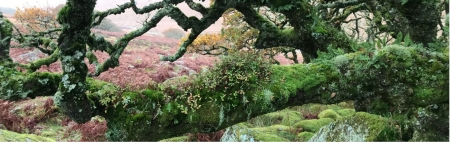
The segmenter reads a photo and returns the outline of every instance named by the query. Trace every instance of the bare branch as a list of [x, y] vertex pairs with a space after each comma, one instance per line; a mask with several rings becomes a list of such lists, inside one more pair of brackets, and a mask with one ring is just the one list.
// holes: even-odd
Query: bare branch
[[233, 6], [233, 4], [229, 4], [232, 2], [228, 2], [228, 4], [224, 4], [224, 1], [216, 1], [214, 5], [207, 11], [199, 21], [196, 17], [188, 17], [181, 12], [178, 8], [171, 6], [167, 6], [171, 12], [167, 15], [169, 16], [174, 19], [175, 19], [179, 26], [186, 30], [189, 28], [193, 28], [190, 34], [187, 39], [180, 46], [178, 52], [171, 56], [164, 56], [159, 60], [166, 61], [170, 61], [172, 62], [183, 56], [187, 49], [186, 49], [197, 37], [201, 32], [214, 23], [220, 18], [225, 11]]
[[203, 15], [207, 13], [207, 8], [203, 7], [201, 4], [193, 2], [192, 0], [185, 0], [185, 1], [190, 8], [202, 14]]

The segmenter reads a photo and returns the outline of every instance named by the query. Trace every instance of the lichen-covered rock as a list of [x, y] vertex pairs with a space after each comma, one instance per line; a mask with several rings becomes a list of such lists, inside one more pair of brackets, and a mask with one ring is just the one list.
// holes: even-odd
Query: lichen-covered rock
[[335, 111], [331, 109], [326, 109], [328, 110], [325, 110], [320, 113], [319, 112], [318, 118], [330, 118], [334, 120], [339, 119], [337, 118], [341, 118], [341, 116]]
[[434, 105], [430, 105], [426, 107], [422, 108], [418, 108], [415, 117], [412, 119], [413, 121], [414, 132], [413, 132], [411, 140], [414, 141], [448, 141], [449, 139], [448, 135], [449, 131], [449, 122], [448, 118], [449, 114], [448, 108], [448, 104], [436, 104]]
[[0, 140], [1, 142], [16, 141], [25, 142], [23, 141], [30, 142], [55, 142], [55, 140], [48, 138], [39, 136], [32, 134], [20, 134], [18, 133], [5, 130], [0, 130]]
[[397, 140], [399, 136], [398, 137], [398, 132], [399, 125], [391, 126], [388, 119], [380, 116], [363, 112], [358, 112], [354, 114], [340, 119], [335, 122], [321, 128], [314, 136], [309, 139], [309, 142], [337, 141], [369, 141], [392, 140]]

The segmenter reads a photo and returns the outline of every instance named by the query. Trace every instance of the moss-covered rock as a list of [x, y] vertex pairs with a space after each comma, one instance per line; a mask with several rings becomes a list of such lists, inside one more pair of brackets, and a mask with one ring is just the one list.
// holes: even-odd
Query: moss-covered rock
[[32, 134], [20, 134], [18, 133], [5, 130], [0, 130], [0, 141], [5, 142], [9, 141], [26, 142], [43, 142], [41, 141], [50, 142], [56, 142], [55, 140], [48, 138], [39, 136]]
[[289, 141], [294, 140], [296, 136], [288, 132], [293, 129], [293, 127], [286, 126], [282, 125], [275, 125], [266, 127], [250, 128], [249, 128], [247, 124], [243, 123], [238, 124], [228, 128], [227, 129], [223, 136], [222, 135], [221, 141]]
[[355, 112], [355, 110], [353, 109], [340, 109], [342, 110], [338, 110], [337, 113], [343, 117], [354, 114]]
[[288, 109], [284, 109], [284, 110], [276, 112], [274, 112], [259, 116], [249, 121], [249, 123], [254, 124], [252, 125], [261, 127], [264, 126], [268, 126], [276, 124], [282, 124], [280, 125], [290, 126], [304, 119], [301, 113], [300, 112]]
[[389, 140], [396, 140], [399, 138], [398, 131], [395, 126], [390, 125], [389, 120], [386, 118], [376, 115], [363, 112], [358, 112], [352, 115], [344, 117], [320, 129], [309, 141], [311, 142], [334, 141], [366, 141]]
[[334, 120], [341, 118], [341, 116], [335, 111], [331, 109], [326, 109], [328, 110], [325, 110], [320, 113], [319, 112], [318, 118], [330, 118]]
[[298, 134], [298, 136], [301, 142], [302, 141], [307, 141], [312, 137], [313, 137], [315, 133], [309, 132], [302, 132]]
[[314, 132], [316, 132], [320, 130], [320, 128], [324, 126], [329, 124], [334, 121], [333, 119], [329, 118], [321, 118], [323, 119], [319, 119], [305, 120], [301, 121], [293, 125], [293, 127], [298, 128], [302, 128], [303, 131]]
[[187, 136], [179, 136], [181, 137], [176, 137], [162, 140], [158, 141], [160, 142], [182, 142], [189, 141], [189, 137]]
[[270, 126], [264, 127], [251, 128], [251, 130], [253, 130], [263, 132], [273, 132], [282, 131], [286, 131], [294, 129], [293, 127], [282, 125], [274, 125]]

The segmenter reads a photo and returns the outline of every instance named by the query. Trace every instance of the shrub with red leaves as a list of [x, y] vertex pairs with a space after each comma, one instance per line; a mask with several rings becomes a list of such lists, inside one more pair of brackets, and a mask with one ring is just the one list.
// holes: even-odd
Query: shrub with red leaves
[[11, 107], [13, 106], [14, 102], [7, 101], [3, 100], [0, 100], [0, 124], [1, 124], [8, 130], [16, 132], [21, 132], [23, 129], [22, 122], [22, 118], [9, 112]]
[[[77, 124], [70, 126], [66, 132], [74, 131], [78, 130], [81, 132], [82, 138], [81, 136], [81, 141], [106, 141], [105, 132], [106, 134], [107, 128], [107, 123], [105, 120], [101, 121], [97, 120], [92, 120], [83, 124]], [[70, 133], [66, 133], [66, 137], [68, 134]]]
[[[20, 133], [24, 131], [24, 130], [28, 130], [28, 132], [33, 132], [36, 125], [38, 123], [46, 118], [50, 117], [53, 113], [55, 110], [55, 108], [53, 104], [53, 100], [52, 98], [48, 98], [42, 108], [37, 108], [30, 105], [25, 106], [22, 111], [23, 111], [29, 116], [26, 116], [22, 117], [15, 114], [10, 110], [15, 108], [13, 108], [14, 103], [18, 103], [18, 101], [12, 101], [0, 100], [0, 124], [1, 124], [8, 130]], [[41, 109], [45, 112], [44, 113], [40, 115], [36, 115], [30, 114], [36, 109]], [[23, 101], [27, 101], [25, 100], [20, 100]]]
[[305, 119], [318, 119], [318, 114], [308, 113], [304, 113], [303, 116]]
[[224, 130], [221, 130], [216, 132], [210, 133], [202, 133], [192, 134], [188, 134], [189, 140], [190, 141], [194, 140], [201, 141], [206, 141], [210, 142], [213, 141], [220, 141], [220, 140], [224, 133]]

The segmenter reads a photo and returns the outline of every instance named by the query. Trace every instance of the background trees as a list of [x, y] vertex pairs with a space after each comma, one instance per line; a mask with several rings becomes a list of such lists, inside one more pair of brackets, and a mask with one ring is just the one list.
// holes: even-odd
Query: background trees
[[[214, 0], [210, 7], [205, 7], [191, 0], [171, 0], [156, 2], [141, 8], [137, 7], [134, 0], [103, 12], [94, 12], [95, 0], [68, 0], [66, 4], [58, 13], [57, 20], [62, 27], [11, 38], [12, 27], [6, 22], [2, 22], [2, 50], [9, 50], [9, 40], [13, 38], [22, 43], [33, 40], [36, 45], [45, 47], [48, 57], [20, 67], [27, 69], [28, 73], [21, 73], [11, 67], [5, 66], [9, 70], [1, 70], [2, 84], [2, 98], [15, 99], [47, 92], [54, 95], [55, 104], [68, 116], [80, 124], [97, 115], [104, 116], [108, 122], [108, 135], [110, 140], [137, 140], [160, 139], [189, 132], [212, 132], [258, 115], [291, 106], [314, 102], [323, 103], [334, 103], [346, 100], [355, 100], [357, 110], [383, 115], [390, 114], [398, 120], [407, 135], [404, 139], [421, 138], [434, 140], [445, 134], [438, 132], [440, 123], [448, 122], [448, 81], [448, 49], [446, 40], [437, 40], [437, 31], [449, 29], [442, 26], [438, 29], [442, 10], [440, 5], [449, 5], [444, 1], [409, 1], [396, 2], [380, 0], [321, 1], [231, 0]], [[118, 66], [118, 59], [129, 42], [153, 28], [166, 15], [176, 20], [179, 26], [185, 30], [191, 29], [189, 35], [180, 45], [178, 52], [171, 56], [163, 56], [161, 60], [174, 61], [184, 54], [206, 28], [232, 8], [240, 12], [243, 19], [248, 25], [258, 30], [256, 39], [245, 34], [257, 34], [242, 26], [243, 39], [237, 36], [234, 47], [242, 46], [248, 48], [252, 46], [257, 49], [269, 49], [275, 47], [287, 47], [300, 50], [310, 64], [287, 66], [273, 66], [267, 73], [261, 74], [261, 59], [251, 63], [235, 62], [227, 59], [222, 69], [217, 69], [223, 76], [205, 74], [192, 82], [184, 80], [176, 87], [151, 88], [143, 90], [121, 91], [105, 83], [87, 78], [87, 76], [97, 76], [108, 69]], [[98, 25], [109, 15], [122, 13], [126, 9], [132, 9], [137, 15], [157, 11], [154, 16], [143, 23], [142, 27], [126, 34], [113, 43], [106, 41], [103, 37], [92, 34], [90, 29]], [[371, 32], [366, 43], [357, 43], [343, 32], [341, 24], [359, 20], [347, 20], [350, 14], [364, 12]], [[60, 60], [63, 70], [63, 74], [36, 73], [36, 68]], [[190, 8], [202, 14], [203, 18], [187, 17], [175, 5], [185, 1]], [[381, 33], [395, 38], [394, 45], [375, 47]], [[262, 16], [259, 11], [262, 6], [284, 16], [280, 21], [272, 21], [273, 14]], [[111, 57], [102, 63], [97, 60], [94, 51], [104, 51]], [[94, 73], [88, 73], [84, 58], [97, 67]], [[55, 41], [48, 35], [55, 32], [61, 32]], [[3, 66], [11, 62], [6, 58], [2, 58]], [[246, 71], [240, 75], [233, 71]], [[110, 93], [105, 93], [102, 89], [108, 89]]]

